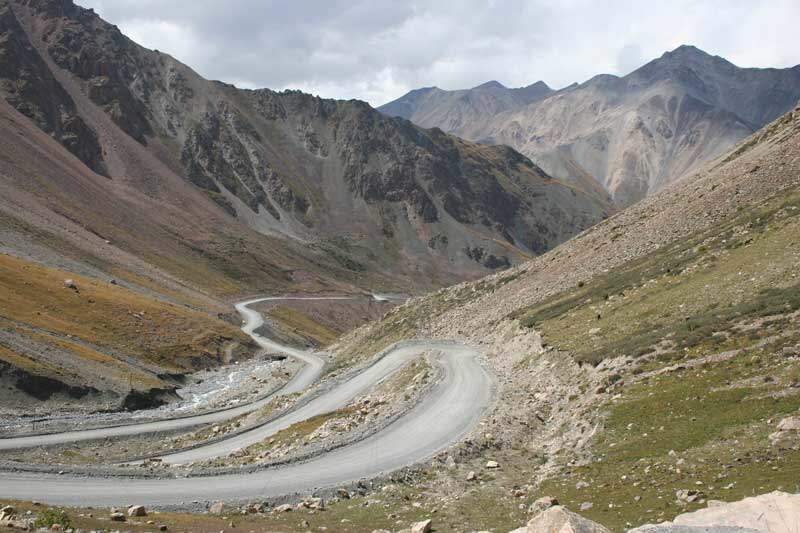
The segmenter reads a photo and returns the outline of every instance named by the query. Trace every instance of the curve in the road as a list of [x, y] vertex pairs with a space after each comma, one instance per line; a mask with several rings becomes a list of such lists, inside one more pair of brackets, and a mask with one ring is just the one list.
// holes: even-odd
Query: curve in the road
[[358, 396], [366, 392], [398, 370], [407, 362], [417, 357], [425, 350], [449, 348], [451, 344], [422, 342], [409, 345], [399, 345], [390, 350], [387, 354], [375, 363], [348, 380], [314, 398], [301, 406], [272, 421], [231, 437], [186, 450], [160, 456], [165, 463], [182, 464], [201, 461], [228, 455], [235, 450], [241, 449], [261, 441], [294, 424], [322, 414], [329, 413], [345, 406]]
[[0, 498], [31, 499], [66, 505], [117, 505], [130, 502], [152, 505], [180, 504], [193, 499], [210, 500], [244, 500], [279, 496], [310, 489], [331, 487], [364, 478], [373, 477], [426, 459], [459, 439], [475, 426], [490, 399], [491, 379], [477, 360], [478, 352], [472, 348], [453, 344], [432, 343], [430, 347], [440, 351], [440, 360], [444, 368], [444, 377], [424, 400], [404, 416], [375, 435], [307, 461], [244, 474], [230, 474], [197, 478], [165, 479], [124, 479], [90, 478], [22, 473], [0, 473]]
[[[94, 505], [117, 504], [134, 501], [152, 505], [179, 504], [191, 499], [217, 499], [238, 500], [277, 496], [313, 488], [327, 487], [378, 475], [426, 459], [459, 439], [476, 424], [490, 399], [491, 379], [478, 362], [476, 349], [453, 343], [419, 341], [414, 343], [401, 343], [388, 350], [382, 358], [352, 378], [272, 422], [227, 439], [163, 457], [171, 463], [195, 461], [218, 456], [260, 440], [296, 422], [339, 408], [384, 379], [423, 351], [434, 349], [444, 370], [442, 379], [420, 403], [399, 419], [372, 436], [306, 461], [244, 474], [228, 474], [196, 478], [168, 479], [119, 479], [74, 477], [61, 475], [22, 473], [0, 473], [0, 498], [37, 499], [59, 504]], [[302, 391], [317, 378], [324, 362], [312, 354], [280, 345], [255, 333], [263, 322], [260, 314], [247, 306], [270, 298], [260, 298], [237, 304], [236, 308], [245, 318], [245, 330], [263, 347], [303, 359], [308, 365], [281, 392]], [[45, 443], [40, 439], [80, 440], [87, 432], [74, 432], [81, 436], [65, 434], [39, 436], [37, 445]], [[157, 424], [182, 424], [185, 419], [149, 423], [149, 431]], [[128, 426], [105, 430], [122, 431]], [[232, 409], [223, 415], [230, 418]], [[252, 409], [254, 404], [241, 407]], [[199, 417], [193, 417], [195, 425]]]
[[318, 378], [326, 361], [313, 353], [283, 345], [262, 336], [255, 332], [264, 322], [261, 314], [248, 306], [262, 301], [285, 300], [351, 299], [346, 297], [264, 297], [237, 303], [235, 307], [245, 321], [242, 330], [264, 349], [282, 353], [305, 363], [292, 379], [272, 395], [247, 404], [203, 414], [156, 421], [38, 435], [4, 438], [0, 438], [0, 450], [18, 449], [100, 439], [178, 430], [199, 425], [219, 422], [252, 412], [263, 407], [277, 395], [290, 394], [304, 390]]

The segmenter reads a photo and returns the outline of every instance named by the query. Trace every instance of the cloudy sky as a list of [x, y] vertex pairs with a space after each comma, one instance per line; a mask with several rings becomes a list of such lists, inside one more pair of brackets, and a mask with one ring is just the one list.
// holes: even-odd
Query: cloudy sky
[[207, 78], [223, 80], [243, 87], [296, 88], [326, 97], [363, 99], [377, 106], [400, 96], [410, 89], [433, 85], [447, 89], [468, 88], [493, 79], [513, 88], [542, 79], [555, 89], [600, 73], [624, 74], [680, 44], [692, 44], [741, 66], [786, 67], [800, 63], [800, 41], [797, 36], [800, 0], [679, 0], [646, 2], [639, 0], [294, 0], [77, 0], [80, 5], [91, 7], [140, 44], [172, 54]]

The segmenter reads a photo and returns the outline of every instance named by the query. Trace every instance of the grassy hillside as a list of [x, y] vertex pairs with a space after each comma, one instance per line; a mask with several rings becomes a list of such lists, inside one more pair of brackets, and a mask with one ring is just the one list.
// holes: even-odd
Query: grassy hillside
[[[256, 347], [238, 328], [200, 311], [164, 301], [111, 283], [40, 265], [0, 253], [0, 375], [12, 384], [3, 395], [13, 395], [15, 382], [18, 390], [29, 374], [47, 378], [68, 386], [85, 388], [92, 386], [101, 391], [108, 390], [124, 395], [130, 389], [144, 389], [170, 387], [160, 376], [170, 373], [179, 373], [218, 365], [229, 357], [250, 356]], [[59, 387], [56, 383], [42, 382], [42, 388]], [[74, 288], [64, 285], [67, 279], [74, 281]], [[45, 399], [47, 390], [37, 392]]]
[[[576, 511], [585, 503], [583, 514], [617, 531], [632, 525], [669, 519], [682, 512], [704, 506], [709, 499], [732, 500], [777, 489], [799, 491], [795, 473], [800, 467], [800, 435], [774, 435], [782, 418], [800, 411], [800, 142], [800, 106], [693, 175], [596, 226], [554, 250], [512, 270], [438, 291], [394, 309], [382, 320], [353, 332], [339, 343], [337, 354], [344, 360], [363, 357], [402, 337], [454, 338], [485, 348], [487, 362], [498, 379], [497, 401], [481, 427], [450, 452], [457, 466], [447, 468], [441, 456], [413, 486], [429, 501], [441, 501], [441, 516], [476, 529], [512, 529], [525, 522], [525, 509], [535, 498], [549, 494]], [[679, 490], [700, 491], [689, 502], [676, 497]], [[486, 461], [498, 460], [500, 469], [486, 470]], [[468, 471], [477, 472], [477, 483], [465, 481]]]
[[[789, 447], [775, 446], [769, 439], [780, 419], [800, 409], [800, 285], [797, 272], [800, 265], [800, 195], [791, 192], [754, 209], [745, 209], [728, 222], [662, 248], [630, 264], [516, 313], [523, 326], [539, 330], [544, 341], [566, 352], [577, 361], [597, 364], [606, 359], [623, 358], [628, 362], [606, 380], [610, 400], [604, 402], [603, 430], [591, 446], [592, 459], [578, 468], [565, 469], [539, 489], [575, 509], [588, 500], [595, 505], [584, 514], [616, 530], [634, 524], [664, 520], [684, 510], [704, 507], [707, 499], [732, 500], [775, 489], [798, 490], [795, 473], [800, 469], [800, 441]], [[676, 501], [677, 490], [700, 490], [704, 495], [689, 504]]]

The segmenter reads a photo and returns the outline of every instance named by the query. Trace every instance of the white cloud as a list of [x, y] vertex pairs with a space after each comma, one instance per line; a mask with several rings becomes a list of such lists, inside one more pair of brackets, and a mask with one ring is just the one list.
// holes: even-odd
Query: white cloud
[[206, 57], [213, 53], [213, 49], [205, 43], [201, 36], [196, 34], [193, 28], [171, 21], [152, 19], [137, 19], [127, 20], [120, 25], [120, 30], [133, 40], [149, 48], [166, 52], [174, 56], [190, 66], [203, 62]]
[[800, 18], [800, 3], [795, 0], [766, 0], [758, 3], [747, 0], [675, 0], [668, 2], [642, 2], [638, 0], [565, 0], [557, 3], [540, 0], [416, 0], [408, 3], [391, 0], [307, 0], [293, 3], [271, 0], [78, 0], [83, 6], [92, 7], [142, 45], [169, 53], [206, 76], [248, 87], [297, 88], [327, 97], [360, 98], [378, 106], [416, 87], [435, 85], [447, 89], [470, 87], [494, 79], [509, 86], [523, 86], [541, 79], [556, 88], [602, 73], [623, 74], [681, 44], [693, 44], [710, 53], [720, 55], [741, 66], [786, 67], [800, 63], [795, 24]]

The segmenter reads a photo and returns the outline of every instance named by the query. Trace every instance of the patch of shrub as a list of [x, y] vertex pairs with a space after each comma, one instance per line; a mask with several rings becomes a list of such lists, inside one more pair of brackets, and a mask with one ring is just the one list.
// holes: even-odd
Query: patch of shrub
[[69, 517], [65, 511], [61, 509], [54, 509], [45, 509], [42, 513], [37, 516], [34, 527], [39, 528], [45, 528], [50, 529], [55, 524], [59, 524], [63, 530], [69, 528], [71, 522]]

